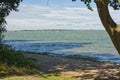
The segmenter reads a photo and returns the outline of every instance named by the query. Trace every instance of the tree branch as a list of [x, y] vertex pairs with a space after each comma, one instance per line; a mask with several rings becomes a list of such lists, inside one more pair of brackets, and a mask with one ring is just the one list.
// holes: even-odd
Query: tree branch
[[[117, 27], [117, 25], [110, 15], [108, 7], [109, 1], [110, 0], [94, 0], [97, 6], [98, 11], [100, 19], [101, 19], [101, 21], [105, 27], [112, 26], [110, 27], [115, 28]], [[110, 24], [108, 25], [106, 26], [106, 24]]]

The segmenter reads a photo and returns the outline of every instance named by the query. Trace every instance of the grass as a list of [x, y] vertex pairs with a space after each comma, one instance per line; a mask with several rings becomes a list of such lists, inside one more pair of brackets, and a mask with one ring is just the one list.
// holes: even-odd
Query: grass
[[32, 76], [17, 76], [4, 78], [0, 79], [1, 80], [77, 80], [75, 78], [64, 76], [66, 75], [61, 75], [57, 76], [53, 75], [44, 74], [44, 76], [40, 76], [36, 75]]
[[29, 59], [23, 56], [25, 55], [21, 54], [21, 52], [17, 52], [10, 48], [11, 47], [5, 46], [4, 49], [0, 49], [0, 77], [6, 76], [17, 75], [32, 74], [37, 72], [34, 67], [35, 67], [33, 63], [33, 60], [31, 59]]

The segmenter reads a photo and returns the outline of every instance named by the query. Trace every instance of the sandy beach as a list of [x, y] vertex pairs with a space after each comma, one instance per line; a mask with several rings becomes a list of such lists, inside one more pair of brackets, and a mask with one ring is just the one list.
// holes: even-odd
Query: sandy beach
[[78, 80], [118, 80], [118, 79], [120, 75], [119, 71], [120, 71], [119, 69], [120, 65], [111, 63], [110, 62], [106, 62], [92, 61], [84, 59], [75, 59], [62, 57], [56, 56], [46, 55], [34, 54], [24, 53], [24, 54], [26, 57], [36, 59], [34, 62], [38, 69], [44, 73], [51, 73], [60, 74], [72, 77], [77, 79]]

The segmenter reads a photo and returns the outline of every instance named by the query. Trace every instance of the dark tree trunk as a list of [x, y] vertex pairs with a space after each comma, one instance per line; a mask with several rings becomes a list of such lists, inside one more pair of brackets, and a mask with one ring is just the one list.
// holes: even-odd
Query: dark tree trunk
[[111, 17], [109, 11], [108, 7], [109, 1], [110, 0], [95, 0], [96, 6], [97, 4], [97, 8], [99, 15], [99, 16], [103, 25], [108, 33], [113, 43], [119, 54], [120, 56], [120, 26], [115, 23]]

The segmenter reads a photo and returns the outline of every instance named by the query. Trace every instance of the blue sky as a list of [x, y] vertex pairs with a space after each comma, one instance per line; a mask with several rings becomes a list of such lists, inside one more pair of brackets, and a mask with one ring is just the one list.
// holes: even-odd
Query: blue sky
[[[8, 25], [7, 26], [7, 30], [32, 30], [55, 29], [70, 29], [74, 30], [85, 29], [83, 30], [90, 29], [104, 29], [101, 23], [99, 18], [95, 7], [93, 3], [92, 5], [95, 11], [91, 11], [87, 9], [83, 2], [80, 2], [80, 0], [75, 1], [77, 2], [73, 2], [70, 0], [51, 0], [49, 1], [49, 5], [47, 5], [47, 0], [23, 0], [19, 8], [19, 12], [12, 12], [7, 18]], [[111, 12], [114, 19], [118, 22], [120, 21], [119, 17], [117, 16], [120, 16], [120, 11], [115, 11], [112, 9], [110, 9]]]
[[23, 3], [28, 4], [35, 4], [39, 5], [46, 6], [49, 1], [49, 6], [54, 6], [57, 5], [55, 6], [68, 7], [85, 7], [84, 3], [79, 0], [75, 1], [77, 2], [72, 2], [72, 0], [34, 0], [36, 1], [32, 0], [24, 0]]

